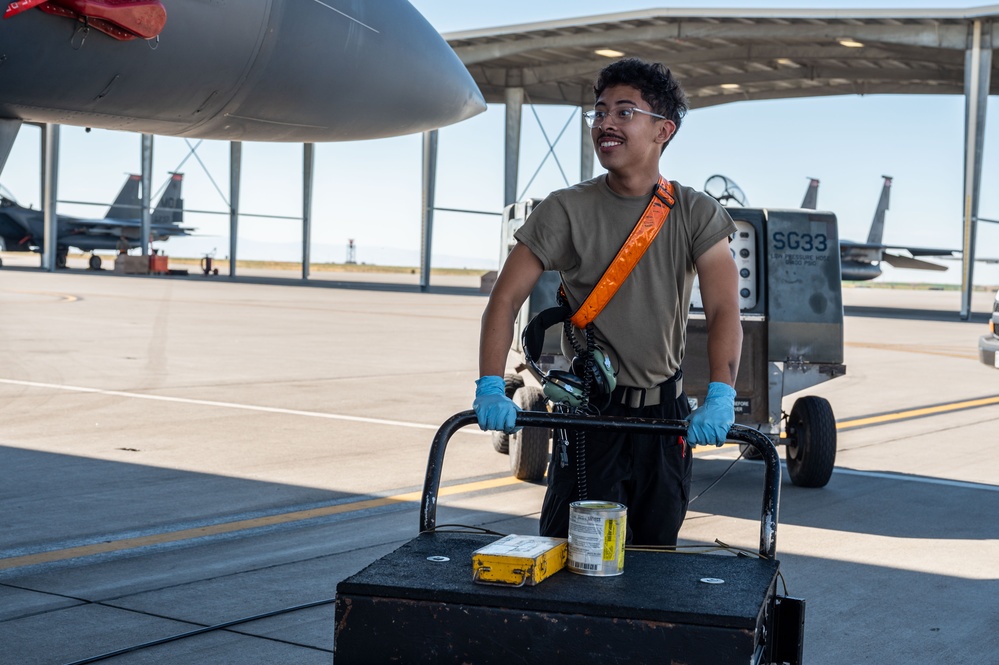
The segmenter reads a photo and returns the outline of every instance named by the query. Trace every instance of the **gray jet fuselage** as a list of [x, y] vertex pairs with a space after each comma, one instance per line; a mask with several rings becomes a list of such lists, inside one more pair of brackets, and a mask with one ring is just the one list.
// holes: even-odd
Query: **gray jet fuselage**
[[166, 0], [167, 20], [157, 40], [119, 41], [73, 20], [32, 9], [0, 22], [0, 118], [167, 135], [238, 141], [317, 142], [380, 138], [421, 132], [458, 122], [485, 110], [483, 97], [463, 64], [433, 27], [406, 0], [325, 0], [241, 0], [237, 2]]

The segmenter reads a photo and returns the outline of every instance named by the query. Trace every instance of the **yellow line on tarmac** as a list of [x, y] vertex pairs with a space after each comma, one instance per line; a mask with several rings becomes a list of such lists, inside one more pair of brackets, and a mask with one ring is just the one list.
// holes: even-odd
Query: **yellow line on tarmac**
[[[322, 508], [285, 513], [264, 517], [217, 524], [208, 526], [113, 541], [22, 556], [0, 559], [0, 570], [65, 560], [97, 554], [113, 552], [234, 532], [377, 508], [398, 503], [419, 501], [423, 492], [411, 492], [392, 496], [351, 502]], [[843, 421], [836, 424], [839, 431], [960, 410], [999, 404], [999, 396], [993, 396]], [[514, 485], [521, 482], [512, 476], [463, 484], [440, 488], [438, 496], [448, 496]]]
[[951, 403], [919, 408], [881, 415], [837, 422], [837, 430], [842, 430], [914, 418], [960, 410], [999, 404], [999, 396], [960, 401]]
[[[162, 533], [28, 555], [0, 559], [0, 570], [12, 569], [17, 567], [62, 561], [70, 559], [210, 536], [250, 529], [289, 523], [333, 515], [355, 512], [405, 502], [419, 502], [423, 492], [411, 492], [382, 498], [363, 500], [326, 507], [285, 513], [264, 517], [224, 523], [191, 529]], [[512, 476], [443, 487], [439, 491], [438, 496], [454, 495], [514, 485], [521, 482]]]

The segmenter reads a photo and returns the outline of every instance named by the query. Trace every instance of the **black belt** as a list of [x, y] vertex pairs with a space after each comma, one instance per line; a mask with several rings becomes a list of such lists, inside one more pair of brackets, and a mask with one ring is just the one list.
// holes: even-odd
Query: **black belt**
[[674, 376], [659, 385], [645, 389], [619, 385], [613, 391], [611, 399], [612, 403], [625, 405], [631, 408], [642, 408], [646, 406], [654, 406], [662, 403], [664, 397], [668, 399], [678, 399], [683, 392], [682, 381], [682, 373], [679, 369]]

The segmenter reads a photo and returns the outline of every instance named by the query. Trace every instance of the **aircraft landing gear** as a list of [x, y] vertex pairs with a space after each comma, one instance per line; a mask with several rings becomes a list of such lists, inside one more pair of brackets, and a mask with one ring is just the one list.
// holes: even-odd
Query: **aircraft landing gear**
[[67, 262], [68, 248], [64, 247], [58, 247], [56, 253], [56, 269], [67, 269]]
[[89, 268], [92, 270], [101, 270], [102, 261], [100, 256], [95, 254], [91, 254], [88, 261]]

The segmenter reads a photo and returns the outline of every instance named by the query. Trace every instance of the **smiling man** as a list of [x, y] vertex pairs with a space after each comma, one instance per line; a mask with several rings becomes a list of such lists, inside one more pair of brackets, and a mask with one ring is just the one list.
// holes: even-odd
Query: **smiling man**
[[[629, 542], [645, 545], [673, 545], [687, 510], [692, 460], [686, 445], [721, 444], [734, 420], [734, 387], [740, 356], [742, 333], [738, 308], [737, 271], [727, 241], [736, 228], [725, 210], [711, 197], [660, 177], [660, 157], [681, 124], [688, 103], [679, 83], [663, 65], [625, 58], [603, 69], [594, 87], [595, 108], [585, 114], [598, 159], [608, 174], [550, 194], [516, 233], [517, 243], [503, 266], [483, 315], [475, 408], [481, 429], [513, 431], [517, 408], [505, 395], [503, 377], [517, 313], [545, 269], [559, 271], [567, 307], [575, 313], [594, 289], [655, 198], [673, 202], [670, 212], [643, 256], [586, 330], [567, 325], [563, 347], [567, 357], [596, 345], [611, 360], [618, 381], [603, 415], [690, 419], [687, 440], [614, 431], [587, 431], [584, 444], [571, 432], [568, 450], [552, 456], [541, 518], [541, 535], [566, 537], [570, 502], [583, 499], [613, 501], [627, 505]], [[692, 285], [697, 274], [708, 327], [709, 389], [705, 402], [691, 414], [682, 386], [681, 366]]]

